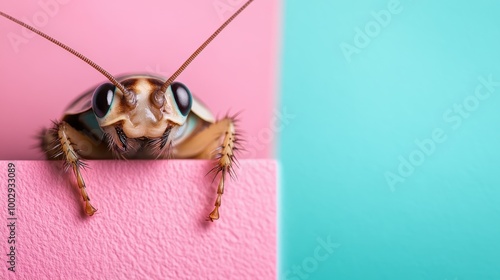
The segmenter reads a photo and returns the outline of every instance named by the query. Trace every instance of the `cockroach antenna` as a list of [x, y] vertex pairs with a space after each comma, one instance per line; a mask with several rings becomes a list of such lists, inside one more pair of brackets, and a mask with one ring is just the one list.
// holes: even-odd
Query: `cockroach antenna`
[[157, 94], [164, 93], [167, 89], [170, 84], [174, 82], [174, 81], [186, 68], [196, 57], [199, 54], [204, 50], [207, 45], [209, 45], [212, 40], [228, 25], [233, 21], [233, 19], [237, 17], [253, 0], [249, 0], [241, 7], [229, 18], [199, 47], [193, 53], [178, 69], [162, 86], [160, 90]]
[[[24, 27], [55, 44], [76, 56], [88, 64], [101, 73], [107, 78], [119, 89], [123, 92], [123, 95], [127, 103], [130, 107], [134, 107], [137, 103], [136, 96], [131, 93], [108, 72], [100, 66], [88, 58], [72, 48], [48, 35], [33, 27], [7, 14], [0, 11], [0, 15]], [[164, 98], [163, 95], [167, 89], [174, 81], [187, 67], [196, 57], [199, 54], [208, 46], [213, 39], [243, 11], [253, 0], [249, 0], [241, 7], [229, 18], [199, 47], [193, 53], [162, 86], [159, 91], [156, 92], [153, 100], [155, 104], [161, 105]]]
[[135, 107], [137, 102], [135, 94], [131, 93], [108, 72], [104, 69], [88, 58], [75, 50], [50, 36], [31, 26], [11, 16], [0, 11], [0, 15], [14, 22], [46, 39], [69, 52], [82, 60], [104, 75], [107, 78], [121, 91], [126, 102], [130, 107]]

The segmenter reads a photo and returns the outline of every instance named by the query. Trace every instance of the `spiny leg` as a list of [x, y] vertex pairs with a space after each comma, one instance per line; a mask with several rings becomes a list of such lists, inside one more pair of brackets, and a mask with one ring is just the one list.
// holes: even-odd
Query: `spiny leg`
[[219, 219], [219, 208], [221, 205], [221, 199], [224, 192], [224, 187], [226, 176], [226, 172], [231, 174], [233, 161], [235, 160], [234, 153], [234, 147], [236, 139], [235, 134], [234, 125], [232, 121], [227, 125], [227, 129], [223, 135], [223, 139], [222, 144], [219, 149], [219, 152], [216, 157], [217, 159], [217, 165], [213, 170], [217, 173], [221, 174], [218, 185], [217, 193], [217, 197], [214, 205], [214, 209], [209, 215], [208, 219], [213, 222], [215, 220]]
[[208, 220], [213, 221], [219, 219], [219, 210], [223, 193], [227, 174], [234, 175], [233, 169], [233, 165], [236, 159], [234, 155], [235, 145], [238, 141], [237, 136], [235, 132], [234, 119], [227, 117], [211, 125], [188, 141], [176, 146], [174, 152], [176, 157], [184, 157], [211, 158], [216, 158], [216, 165], [211, 171], [215, 173], [215, 176], [220, 173], [220, 178], [218, 183], [217, 194], [213, 210], [208, 216]]
[[92, 206], [90, 202], [90, 199], [86, 190], [86, 186], [80, 171], [81, 161], [77, 161], [76, 163], [71, 163], [75, 175], [77, 179], [78, 185], [80, 189], [81, 193], [83, 199], [85, 204], [84, 206], [84, 210], [87, 215], [91, 216], [98, 210]]
[[46, 138], [52, 139], [52, 144], [44, 147], [45, 151], [49, 157], [60, 158], [65, 161], [65, 170], [72, 168], [74, 174], [84, 202], [84, 210], [87, 215], [92, 216], [97, 210], [91, 205], [89, 196], [87, 192], [85, 183], [80, 169], [86, 165], [81, 160], [78, 149], [75, 148], [76, 144], [72, 140], [81, 139], [86, 136], [82, 135], [68, 124], [65, 121], [55, 124], [54, 128], [46, 133]]

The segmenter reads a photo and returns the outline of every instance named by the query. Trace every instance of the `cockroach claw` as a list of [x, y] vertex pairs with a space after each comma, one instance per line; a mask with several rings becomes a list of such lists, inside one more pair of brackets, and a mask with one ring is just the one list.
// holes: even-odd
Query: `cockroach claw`
[[85, 204], [85, 213], [89, 216], [93, 216], [97, 210], [97, 209], [92, 206], [89, 201], [86, 201]]
[[214, 220], [218, 220], [219, 218], [219, 207], [217, 206], [215, 206], [214, 210], [210, 213], [208, 219], [207, 217], [207, 221], [209, 221], [213, 222]]

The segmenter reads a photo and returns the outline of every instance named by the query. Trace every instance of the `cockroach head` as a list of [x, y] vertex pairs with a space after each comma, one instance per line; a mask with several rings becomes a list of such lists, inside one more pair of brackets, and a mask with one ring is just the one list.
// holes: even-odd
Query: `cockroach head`
[[174, 127], [183, 125], [191, 109], [192, 103], [192, 96], [188, 88], [183, 84], [179, 82], [174, 82], [169, 85], [165, 91], [162, 91], [162, 87], [165, 81], [160, 78], [149, 76], [137, 76], [120, 81], [120, 82], [129, 93], [134, 95], [135, 104], [133, 107], [129, 106], [127, 100], [122, 91], [112, 84], [108, 83], [103, 84], [96, 88], [93, 95], [92, 102], [92, 108], [100, 126], [104, 129], [108, 127], [119, 127], [128, 138], [140, 138], [145, 137], [151, 139], [161, 137], [168, 127]]

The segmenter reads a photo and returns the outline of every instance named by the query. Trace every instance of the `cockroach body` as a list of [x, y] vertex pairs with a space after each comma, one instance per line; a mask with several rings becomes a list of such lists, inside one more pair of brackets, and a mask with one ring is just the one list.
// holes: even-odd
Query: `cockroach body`
[[111, 159], [115, 158], [134, 159], [214, 159], [216, 164], [212, 170], [219, 179], [214, 210], [208, 216], [209, 222], [219, 219], [219, 209], [227, 175], [232, 175], [239, 136], [235, 129], [235, 117], [229, 116], [216, 120], [210, 111], [192, 95], [186, 86], [174, 80], [202, 50], [242, 11], [254, 0], [249, 0], [227, 20], [195, 51], [169, 79], [143, 74], [131, 75], [115, 78], [105, 70], [78, 52], [40, 31], [2, 12], [0, 15], [34, 32], [78, 57], [103, 74], [110, 82], [104, 83], [78, 97], [66, 110], [61, 120], [55, 121], [52, 128], [43, 131], [40, 136], [42, 149], [48, 158], [62, 160], [66, 170], [72, 169], [84, 202], [84, 212], [91, 217], [97, 210], [92, 206], [81, 171], [86, 165], [83, 159]]

